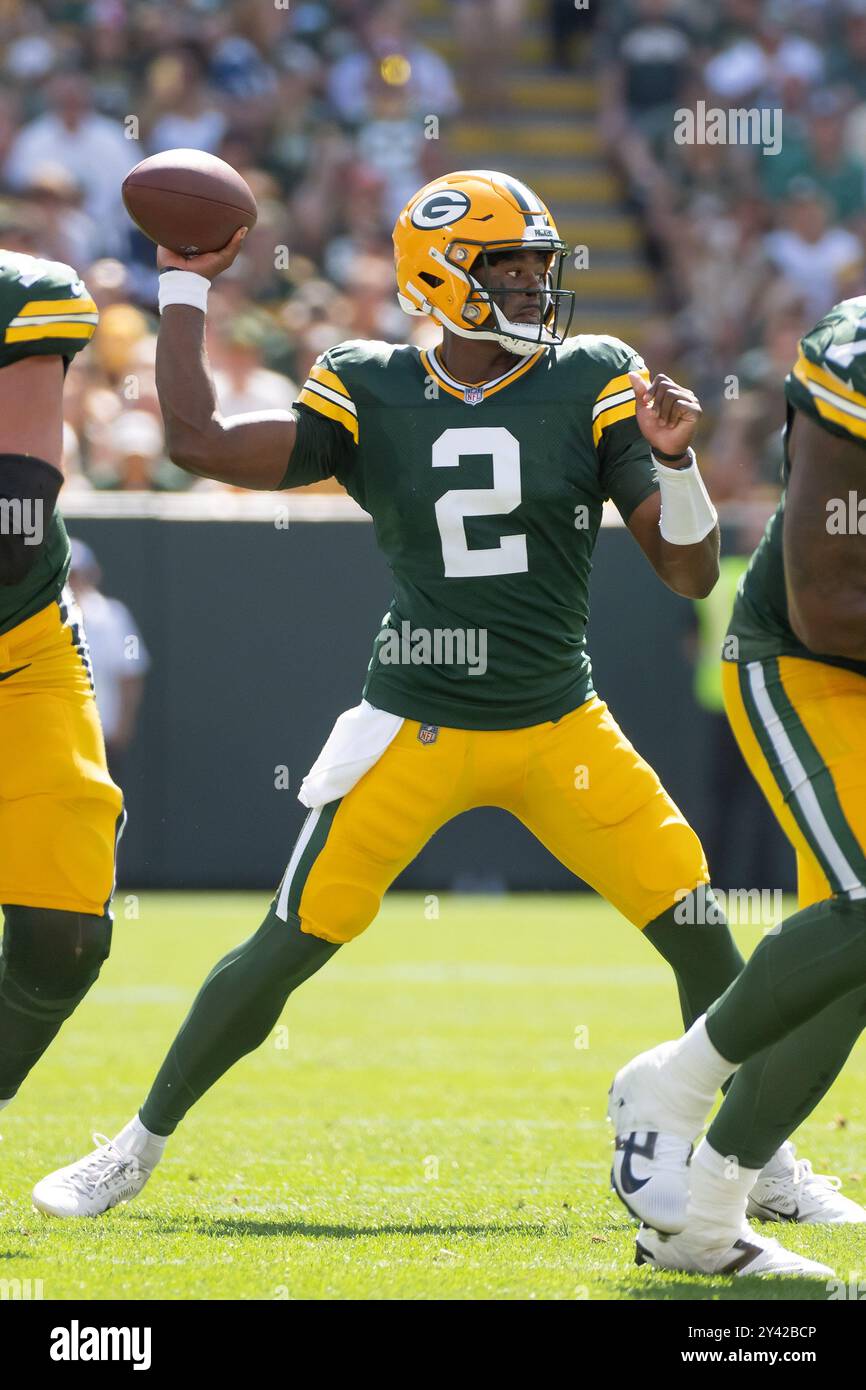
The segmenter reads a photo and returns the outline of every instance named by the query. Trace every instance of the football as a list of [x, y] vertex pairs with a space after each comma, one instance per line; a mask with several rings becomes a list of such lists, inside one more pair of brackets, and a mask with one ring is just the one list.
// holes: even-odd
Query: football
[[161, 152], [138, 163], [125, 178], [122, 187], [124, 205], [134, 223], [149, 239], [179, 254], [190, 255], [219, 250], [242, 225], [252, 229], [257, 219], [256, 201], [248, 184], [228, 163], [207, 152], [181, 148]]

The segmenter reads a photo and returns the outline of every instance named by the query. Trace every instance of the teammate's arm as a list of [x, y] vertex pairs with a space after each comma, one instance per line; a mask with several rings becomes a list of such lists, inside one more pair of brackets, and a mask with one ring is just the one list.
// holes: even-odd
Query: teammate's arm
[[40, 357], [34, 356], [10, 363], [0, 370], [0, 496], [10, 517], [20, 514], [27, 527], [7, 525], [0, 528], [0, 585], [14, 585], [24, 580], [41, 554], [43, 542], [36, 537], [45, 538], [63, 480], [61, 461], [63, 424], [62, 412], [63, 360], [59, 355], [48, 354]]
[[[164, 422], [167, 451], [175, 464], [190, 473], [240, 487], [270, 491], [289, 484], [286, 475], [296, 436], [296, 418], [288, 411], [274, 410], [227, 417], [220, 414], [205, 347], [205, 314], [188, 304], [172, 304], [162, 310], [156, 357], [156, 384]], [[160, 247], [157, 259], [159, 267], [193, 271], [211, 280], [230, 265], [240, 249], [245, 229], [241, 228], [223, 250], [186, 259]]]
[[[713, 590], [719, 574], [719, 530], [717, 522], [703, 539], [691, 544], [676, 544], [666, 539], [661, 530], [662, 494], [655, 491], [638, 504], [627, 518], [627, 526], [663, 582], [676, 593], [692, 599], [704, 598]], [[668, 467], [679, 470], [689, 467], [693, 461], [688, 451], [701, 409], [694, 393], [660, 374], [648, 385], [637, 372], [630, 372], [629, 377], [635, 390], [637, 422], [641, 432], [655, 452], [668, 456]]]
[[4, 366], [0, 372], [0, 453], [32, 455], [61, 470], [63, 431], [62, 397], [64, 380], [63, 358], [53, 355], [31, 356]]
[[841, 534], [829, 524], [834, 503], [843, 505], [847, 515], [849, 495], [859, 496], [863, 486], [866, 450], [852, 439], [834, 435], [798, 409], [794, 414], [788, 441], [788, 455], [791, 467], [786, 496], [784, 530], [784, 559], [790, 623], [797, 637], [815, 654], [866, 661], [866, 544], [856, 529], [853, 534]]

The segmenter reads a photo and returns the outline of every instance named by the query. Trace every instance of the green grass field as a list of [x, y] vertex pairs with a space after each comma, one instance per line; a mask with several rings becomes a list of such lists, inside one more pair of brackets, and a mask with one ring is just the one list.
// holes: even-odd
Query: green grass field
[[[795, 1281], [725, 1280], [714, 1284], [687, 1276], [663, 1276], [633, 1264], [634, 1229], [607, 1186], [611, 1143], [603, 1112], [611, 1072], [634, 1051], [679, 1031], [674, 985], [663, 962], [614, 911], [590, 896], [486, 898], [442, 896], [437, 919], [423, 895], [392, 895], [374, 926], [294, 996], [273, 1039], [230, 1073], [191, 1114], [139, 1201], [92, 1222], [59, 1223], [33, 1213], [28, 1195], [34, 1179], [84, 1153], [95, 1130], [111, 1134], [135, 1111], [205, 971], [227, 948], [256, 928], [267, 896], [144, 894], [138, 920], [124, 920], [124, 896], [116, 904], [115, 950], [100, 981], [0, 1122], [0, 1280], [41, 1280], [44, 1299], [587, 1299], [826, 1298], [825, 1286]], [[865, 1198], [866, 1055], [859, 1046], [843, 1076], [798, 1136], [818, 1171], [840, 1173], [851, 1196]], [[841, 1278], [866, 1266], [864, 1229], [776, 1228], [790, 1246], [834, 1265]], [[756, 931], [737, 931], [744, 949], [752, 949]]]

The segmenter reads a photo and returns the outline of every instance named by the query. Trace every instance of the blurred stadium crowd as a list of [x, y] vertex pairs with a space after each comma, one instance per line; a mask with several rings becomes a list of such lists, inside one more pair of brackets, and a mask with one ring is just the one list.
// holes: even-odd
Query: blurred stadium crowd
[[[779, 427], [784, 417], [782, 382], [796, 355], [797, 340], [835, 301], [864, 292], [866, 137], [866, 0], [732, 0], [678, 4], [673, 0], [641, 0], [623, 9], [601, 40], [605, 68], [603, 126], [610, 155], [621, 170], [658, 280], [659, 317], [642, 346], [649, 359], [688, 381], [704, 401], [712, 428], [702, 439], [715, 499], [722, 500], [777, 493], [781, 450]], [[778, 115], [779, 152], [764, 154], [761, 144], [676, 143], [673, 112], [702, 102], [713, 110], [757, 110]]]
[[[654, 305], [634, 339], [653, 369], [679, 376], [699, 392], [708, 415], [701, 451], [717, 499], [772, 498], [778, 490], [783, 381], [801, 332], [837, 299], [864, 289], [866, 138], [866, 0], [590, 0], [582, 10], [570, 0], [458, 0], [444, 8], [458, 58], [451, 64], [426, 40], [418, 17], [437, 9], [431, 0], [171, 0], [0, 0], [0, 246], [74, 263], [102, 309], [101, 330], [68, 374], [66, 459], [70, 489], [187, 489], [191, 481], [166, 460], [153, 378], [156, 279], [152, 245], [131, 228], [118, 196], [123, 175], [144, 155], [179, 145], [210, 149], [242, 171], [257, 196], [261, 216], [240, 257], [212, 293], [208, 344], [224, 412], [289, 406], [315, 355], [346, 337], [374, 337], [423, 344], [439, 336], [430, 324], [405, 318], [396, 305], [389, 231], [409, 193], [456, 163], [447, 138], [461, 112], [494, 122], [504, 89], [493, 78], [521, 64], [520, 41], [526, 24], [542, 25], [546, 68], [596, 81], [599, 128], [654, 273]], [[714, 107], [783, 111], [781, 149], [766, 155], [759, 144], [676, 143], [675, 111], [702, 101]]]

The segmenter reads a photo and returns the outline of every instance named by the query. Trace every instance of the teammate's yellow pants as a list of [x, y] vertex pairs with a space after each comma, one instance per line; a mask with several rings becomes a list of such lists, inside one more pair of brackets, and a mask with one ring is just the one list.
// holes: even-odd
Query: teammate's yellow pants
[[782, 656], [762, 661], [723, 664], [723, 687], [727, 714], [744, 757], [797, 855], [799, 907], [806, 907], [833, 894], [843, 893], [853, 898], [866, 898], [866, 676], [810, 659]]
[[0, 637], [0, 903], [102, 915], [113, 892], [116, 844], [123, 817], [122, 795], [108, 774], [103, 739], [91, 685], [89, 658], [78, 611], [67, 591], [62, 598]]
[[419, 740], [420, 724], [407, 719], [380, 759], [344, 797], [308, 814], [276, 898], [278, 916], [297, 915], [304, 931], [333, 942], [346, 942], [361, 933], [375, 917], [385, 890], [441, 826], [462, 812], [488, 804], [511, 812], [573, 873], [597, 890], [637, 926], [644, 927], [709, 876], [700, 842], [649, 766], [626, 739], [603, 702], [594, 697], [562, 719], [523, 729], [500, 731], [471, 731], [440, 727], [434, 743]]

